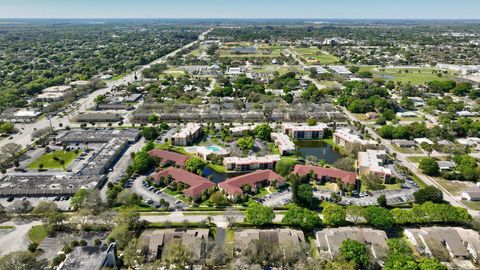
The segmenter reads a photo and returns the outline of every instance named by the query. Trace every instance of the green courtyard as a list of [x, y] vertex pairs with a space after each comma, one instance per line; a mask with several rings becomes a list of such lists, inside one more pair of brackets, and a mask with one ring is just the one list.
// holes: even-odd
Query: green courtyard
[[315, 47], [311, 47], [309, 48], [295, 48], [294, 51], [303, 58], [304, 58], [307, 63], [312, 64], [334, 64], [338, 62], [340, 60], [335, 56], [330, 54]]
[[73, 151], [56, 151], [48, 153], [41, 156], [36, 160], [27, 166], [30, 169], [41, 169], [39, 168], [48, 169], [64, 169], [68, 167], [73, 161], [81, 152], [76, 153]]

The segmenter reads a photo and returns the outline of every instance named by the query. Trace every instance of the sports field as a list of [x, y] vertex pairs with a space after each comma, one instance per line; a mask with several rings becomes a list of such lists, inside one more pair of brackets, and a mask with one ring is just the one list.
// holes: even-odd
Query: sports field
[[307, 63], [312, 64], [334, 64], [338, 62], [340, 60], [335, 56], [330, 54], [315, 47], [312, 47], [308, 48], [296, 48], [293, 50], [307, 62]]

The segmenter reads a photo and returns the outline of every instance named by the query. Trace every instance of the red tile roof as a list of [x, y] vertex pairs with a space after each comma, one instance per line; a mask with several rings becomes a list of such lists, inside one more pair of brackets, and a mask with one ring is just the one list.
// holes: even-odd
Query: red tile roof
[[279, 182], [285, 182], [284, 178], [271, 170], [260, 170], [254, 172], [229, 179], [219, 184], [219, 188], [220, 187], [225, 190], [228, 194], [232, 195], [239, 194], [243, 194], [241, 187], [246, 184], [250, 185], [253, 188], [255, 188], [255, 184], [266, 180], [270, 182], [271, 181], [275, 180]]
[[215, 184], [207, 179], [198, 175], [189, 172], [185, 170], [173, 167], [170, 167], [166, 169], [153, 174], [152, 177], [154, 181], [158, 181], [162, 177], [167, 178], [170, 174], [176, 183], [180, 183], [178, 182], [185, 184], [189, 186], [189, 188], [183, 190], [183, 193], [189, 196], [195, 197], [200, 195], [205, 190], [215, 186]]
[[186, 162], [190, 157], [177, 153], [159, 149], [154, 149], [148, 152], [151, 157], [157, 157], [161, 159], [161, 164], [164, 164], [170, 161], [170, 162], [174, 162], [174, 163], [183, 167], [184, 167]]
[[299, 165], [297, 164], [294, 168], [293, 172], [294, 174], [305, 175], [312, 171], [317, 174], [318, 179], [325, 177], [329, 177], [339, 179], [344, 183], [349, 184], [355, 184], [357, 176], [356, 173], [341, 170], [332, 168], [327, 168], [315, 166], [303, 165]]

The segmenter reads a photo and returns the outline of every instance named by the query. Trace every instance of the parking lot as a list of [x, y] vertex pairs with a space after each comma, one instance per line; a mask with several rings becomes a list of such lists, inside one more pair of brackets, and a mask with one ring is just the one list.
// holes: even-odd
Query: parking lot
[[13, 204], [18, 201], [25, 200], [30, 202], [32, 206], [33, 207], [34, 207], [40, 203], [38, 202], [45, 201], [54, 201], [57, 205], [58, 208], [63, 211], [68, 211], [70, 208], [70, 197], [66, 196], [58, 196], [56, 197], [47, 197], [33, 198], [35, 197], [29, 198], [26, 197], [22, 198], [15, 198], [11, 201], [10, 202], [8, 198], [0, 198], [0, 204], [4, 206], [5, 207], [7, 211], [11, 209]]
[[178, 199], [157, 189], [146, 184], [146, 176], [140, 176], [135, 179], [131, 184], [131, 186], [127, 184], [127, 187], [132, 189], [132, 191], [142, 196], [146, 203], [150, 204], [155, 207], [158, 206], [158, 202], [162, 199], [169, 203], [170, 207], [173, 207], [177, 209], [182, 209], [188, 207], [185, 203]]

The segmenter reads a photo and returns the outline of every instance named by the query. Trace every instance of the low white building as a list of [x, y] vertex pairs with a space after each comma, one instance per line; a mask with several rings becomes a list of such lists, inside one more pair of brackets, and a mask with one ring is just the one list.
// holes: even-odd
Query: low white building
[[268, 155], [266, 156], [258, 157], [254, 156], [244, 157], [228, 157], [224, 158], [224, 165], [228, 170], [237, 171], [242, 171], [259, 170], [257, 169], [263, 170], [268, 169], [273, 170], [277, 162], [281, 160], [279, 155]]
[[227, 75], [236, 76], [240, 75], [244, 73], [244, 69], [240, 67], [230, 67], [227, 72]]
[[316, 125], [312, 126], [309, 126], [305, 124], [301, 125], [298, 125], [290, 123], [284, 123], [286, 124], [282, 124], [282, 132], [294, 139], [300, 140], [317, 139], [321, 139], [323, 138], [324, 130], [328, 128], [327, 124], [320, 123]]
[[194, 142], [200, 135], [202, 130], [202, 126], [200, 124], [194, 123], [188, 123], [185, 127], [171, 137], [172, 143], [174, 145], [181, 146], [185, 146], [190, 144]]
[[471, 201], [480, 201], [480, 187], [476, 186], [468, 188], [464, 193], [463, 191], [461, 195], [463, 199]]
[[250, 132], [254, 130], [257, 125], [258, 127], [258, 124], [254, 124], [252, 125], [245, 125], [241, 126], [233, 127], [229, 129], [232, 136], [243, 136], [246, 132]]
[[377, 145], [377, 141], [364, 139], [358, 135], [353, 133], [351, 130], [347, 129], [339, 129], [334, 132], [333, 137], [335, 144], [337, 144], [343, 147], [351, 146], [351, 145], [355, 144], [359, 144], [366, 147], [369, 146]]
[[385, 151], [381, 150], [366, 150], [368, 151], [358, 153], [357, 164], [358, 175], [374, 175], [378, 176], [384, 180], [390, 178], [392, 174], [391, 170], [383, 166], [387, 159], [387, 155]]
[[410, 111], [408, 112], [398, 112], [396, 113], [397, 117], [404, 118], [414, 118], [419, 116], [414, 112], [410, 112]]
[[414, 141], [416, 144], [420, 145], [424, 143], [426, 143], [430, 145], [433, 145], [434, 144], [433, 141], [430, 140], [426, 138], [415, 138]]
[[271, 139], [272, 139], [279, 150], [281, 155], [289, 155], [294, 153], [296, 149], [295, 145], [286, 134], [280, 133], [271, 133]]
[[348, 76], [353, 74], [345, 67], [347, 66], [329, 66], [329, 68], [333, 70], [336, 73], [342, 75], [346, 75]]

